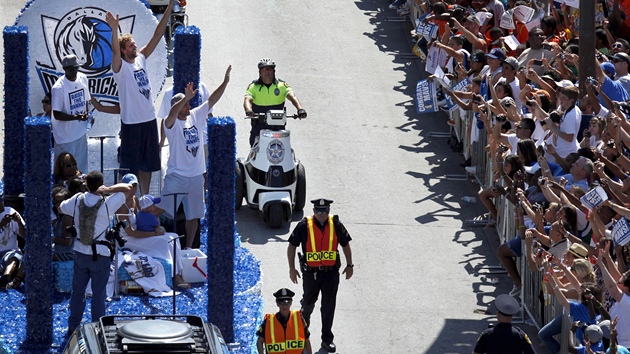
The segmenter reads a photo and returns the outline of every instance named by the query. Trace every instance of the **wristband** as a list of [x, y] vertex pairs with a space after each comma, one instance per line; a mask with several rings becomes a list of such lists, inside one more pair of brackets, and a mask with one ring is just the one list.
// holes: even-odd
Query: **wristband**
[[353, 268], [354, 266], [354, 264], [349, 264], [345, 267]]
[[524, 229], [527, 227], [525, 225], [521, 225], [520, 224], [519, 229]]

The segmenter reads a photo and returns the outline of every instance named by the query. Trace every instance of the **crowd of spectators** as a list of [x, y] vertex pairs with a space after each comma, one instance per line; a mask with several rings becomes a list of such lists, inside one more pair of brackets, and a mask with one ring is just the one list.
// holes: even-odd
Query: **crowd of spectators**
[[[469, 173], [489, 182], [479, 193], [479, 199], [487, 209], [486, 223], [493, 226], [498, 220], [497, 202], [504, 199], [513, 205], [517, 235], [503, 235], [497, 256], [515, 285], [509, 295], [521, 298], [522, 276], [517, 265], [517, 257], [526, 265], [523, 270], [545, 274], [543, 287], [545, 301], [553, 295], [574, 322], [568, 345], [570, 352], [626, 352], [630, 345], [630, 136], [630, 44], [630, 18], [626, 19], [630, 1], [595, 0], [596, 41], [594, 51], [594, 75], [578, 83], [580, 60], [580, 27], [578, 1], [423, 0], [393, 1], [390, 7], [405, 15], [411, 12], [417, 27], [411, 34], [417, 39], [415, 52], [424, 59], [437, 57], [437, 65], [432, 67], [427, 59], [428, 80], [435, 83], [440, 108], [448, 113], [450, 129], [459, 130], [466, 158], [462, 165]], [[549, 352], [559, 353], [561, 345], [555, 337], [563, 329], [561, 317], [543, 322], [538, 336]], [[486, 159], [472, 158], [484, 154]]]

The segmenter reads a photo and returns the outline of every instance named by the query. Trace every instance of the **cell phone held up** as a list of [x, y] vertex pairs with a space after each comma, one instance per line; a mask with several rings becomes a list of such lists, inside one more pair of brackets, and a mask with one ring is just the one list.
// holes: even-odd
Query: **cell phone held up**
[[543, 49], [548, 50], [552, 50], [552, 46], [550, 44], [544, 43], [543, 42], [542, 47]]
[[472, 98], [473, 102], [478, 103], [480, 103], [482, 101], [482, 97], [480, 95], [474, 94]]
[[543, 64], [542, 60], [533, 60], [533, 65], [538, 66], [542, 66]]

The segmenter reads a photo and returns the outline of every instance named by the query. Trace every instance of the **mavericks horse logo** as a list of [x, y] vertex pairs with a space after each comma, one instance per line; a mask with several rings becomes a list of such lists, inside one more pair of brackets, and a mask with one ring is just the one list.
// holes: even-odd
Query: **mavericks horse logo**
[[58, 23], [55, 29], [54, 36], [54, 48], [56, 48], [56, 58], [59, 62], [67, 55], [72, 54], [76, 55], [84, 73], [89, 76], [99, 75], [109, 70], [111, 63], [112, 56], [111, 47], [111, 31], [104, 18], [106, 11], [95, 7], [87, 7], [79, 9], [75, 9], [64, 16]]

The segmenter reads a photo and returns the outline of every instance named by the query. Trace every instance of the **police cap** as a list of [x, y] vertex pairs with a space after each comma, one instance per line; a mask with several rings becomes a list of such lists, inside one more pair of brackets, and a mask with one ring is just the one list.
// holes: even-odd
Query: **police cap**
[[317, 199], [311, 200], [311, 203], [313, 203], [315, 209], [330, 209], [330, 204], [334, 203], [332, 202], [334, 201], [323, 198], [321, 198]]
[[505, 315], [511, 316], [519, 312], [520, 308], [518, 301], [513, 297], [507, 294], [503, 294], [498, 296], [495, 300], [495, 305], [498, 311]]
[[277, 302], [284, 302], [287, 300], [291, 301], [292, 300], [295, 293], [289, 289], [285, 288], [281, 288], [273, 294], [276, 299]]

